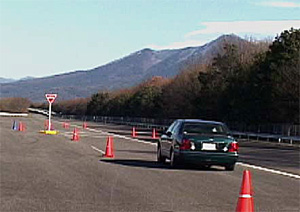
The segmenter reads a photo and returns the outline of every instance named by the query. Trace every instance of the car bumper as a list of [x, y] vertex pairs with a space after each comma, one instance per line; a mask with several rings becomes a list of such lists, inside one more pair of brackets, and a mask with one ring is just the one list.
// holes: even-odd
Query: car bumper
[[176, 157], [178, 158], [180, 162], [196, 164], [200, 164], [219, 165], [223, 165], [234, 164], [237, 162], [238, 158], [238, 154], [236, 153], [232, 153], [214, 152], [210, 152], [190, 151], [180, 151], [178, 150], [174, 152]]

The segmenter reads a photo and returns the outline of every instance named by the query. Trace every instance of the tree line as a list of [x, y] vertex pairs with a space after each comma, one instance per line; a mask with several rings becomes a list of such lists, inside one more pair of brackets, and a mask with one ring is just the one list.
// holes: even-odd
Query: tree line
[[27, 111], [28, 107], [33, 103], [28, 100], [29, 99], [18, 97], [13, 97], [9, 98], [1, 98], [0, 101], [0, 111], [3, 112], [10, 112], [14, 113], [14, 112], [18, 113], [25, 112], [29, 112]]
[[54, 103], [54, 111], [66, 114], [110, 116], [120, 116], [162, 118], [197, 118], [249, 124], [266, 123], [299, 123], [300, 79], [300, 29], [285, 30], [270, 43], [264, 42], [250, 41], [242, 46], [226, 43], [222, 54], [217, 54], [210, 65], [201, 65], [194, 63], [186, 66], [179, 75], [172, 79], [168, 79], [160, 77], [155, 77], [135, 87], [117, 91], [100, 91], [89, 98], [78, 99]]

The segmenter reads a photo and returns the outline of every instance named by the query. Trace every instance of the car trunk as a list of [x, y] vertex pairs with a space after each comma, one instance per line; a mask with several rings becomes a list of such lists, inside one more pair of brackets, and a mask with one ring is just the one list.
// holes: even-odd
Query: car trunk
[[223, 135], [184, 135], [185, 139], [187, 139], [191, 141], [191, 150], [194, 151], [198, 151], [217, 152], [227, 152], [229, 147], [229, 145], [232, 141], [233, 143], [233, 139], [227, 136]]

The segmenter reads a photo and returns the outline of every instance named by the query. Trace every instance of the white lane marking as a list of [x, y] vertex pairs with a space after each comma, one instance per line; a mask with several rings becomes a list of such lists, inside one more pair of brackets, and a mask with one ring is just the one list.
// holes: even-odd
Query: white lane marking
[[96, 132], [98, 132], [100, 131], [95, 129], [89, 128], [87, 128], [88, 130]]
[[91, 148], [103, 154], [105, 154], [105, 152], [104, 151], [97, 148], [93, 146], [91, 146]]
[[133, 138], [122, 135], [117, 134], [113, 133], [111, 133], [103, 132], [102, 130], [98, 130], [89, 128], [87, 128], [87, 130], [91, 130], [90, 131], [102, 133], [108, 135], [113, 135], [113, 136], [127, 140], [130, 140], [135, 141], [141, 143], [148, 144], [152, 145], [157, 146], [157, 143], [149, 142]]
[[113, 135], [115, 136], [126, 140], [130, 140], [135, 141], [141, 143], [152, 145], [155, 145], [156, 147], [157, 143], [149, 142], [133, 138], [128, 137], [126, 136], [115, 134]]
[[240, 165], [246, 167], [247, 167], [259, 170], [268, 172], [276, 174], [290, 177], [298, 179], [300, 179], [300, 176], [298, 175], [285, 172], [277, 170], [267, 168], [259, 166], [248, 164], [240, 162], [235, 163], [238, 165]]
[[102, 135], [104, 136], [98, 135], [99, 136], [95, 135], [96, 136], [90, 135], [83, 135], [79, 134], [80, 137], [84, 137], [95, 138], [104, 138], [108, 137], [106, 136]]
[[103, 135], [94, 135], [96, 136], [92, 135], [85, 135], [85, 137], [98, 138], [107, 138], [107, 136]]
[[[84, 132], [78, 131], [78, 135], [79, 134], [83, 136], [85, 136], [96, 135], [90, 132]], [[63, 133], [67, 135], [71, 135], [75, 133], [73, 132], [65, 132], [61, 131], [61, 133]]]

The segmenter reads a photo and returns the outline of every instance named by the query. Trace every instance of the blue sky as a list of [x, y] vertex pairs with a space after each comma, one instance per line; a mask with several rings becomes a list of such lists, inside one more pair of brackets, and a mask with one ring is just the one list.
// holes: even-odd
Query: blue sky
[[155, 49], [176, 48], [191, 46], [200, 46], [209, 41], [214, 39], [223, 34], [234, 33], [241, 36], [253, 36], [258, 39], [275, 36], [283, 30], [291, 27], [300, 28], [300, 0], [272, 0], [268, 1], [260, 0], [171, 0], [80, 0], [0, 0], [0, 77], [13, 78], [17, 79], [27, 76], [42, 77], [77, 70], [87, 70], [102, 65], [146, 47]]

